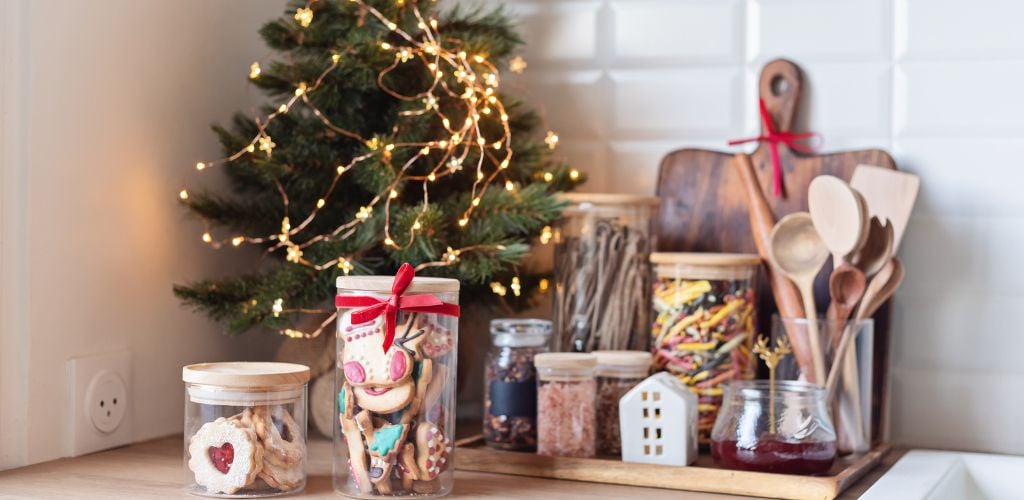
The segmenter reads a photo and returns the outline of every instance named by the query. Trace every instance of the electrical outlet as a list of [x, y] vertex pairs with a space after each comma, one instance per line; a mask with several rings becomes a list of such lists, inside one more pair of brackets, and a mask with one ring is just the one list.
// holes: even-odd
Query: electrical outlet
[[71, 437], [69, 455], [76, 456], [128, 444], [131, 437], [130, 399], [131, 359], [129, 351], [116, 351], [112, 353], [68, 359], [67, 364], [68, 384], [71, 389], [70, 410]]

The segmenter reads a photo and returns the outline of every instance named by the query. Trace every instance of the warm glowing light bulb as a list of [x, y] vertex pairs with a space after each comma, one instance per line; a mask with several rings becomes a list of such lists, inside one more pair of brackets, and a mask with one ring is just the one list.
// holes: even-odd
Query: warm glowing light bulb
[[481, 200], [480, 197], [477, 197], [472, 200], [472, 204], [474, 207], [479, 206]]
[[389, 195], [391, 199], [394, 199], [398, 197], [398, 192], [394, 189], [393, 188], [390, 192], [390, 195]]
[[179, 198], [182, 200], [187, 200], [189, 196], [187, 190], [183, 189], [179, 192]]
[[580, 176], [580, 172], [576, 169], [572, 169], [569, 174], [570, 178], [573, 180], [578, 180]]
[[309, 27], [313, 19], [313, 12], [311, 8], [306, 7], [302, 7], [297, 9], [294, 15], [294, 19], [299, 23], [301, 27], [305, 28]]
[[346, 171], [346, 167], [343, 165], [339, 165], [337, 168], [337, 172], [339, 175], [344, 173]]
[[207, 243], [211, 243], [212, 241], [212, 235], [208, 232], [204, 232], [201, 238], [203, 242]]
[[419, 230], [423, 227], [422, 226], [419, 220], [417, 220], [413, 223], [412, 228], [414, 230]]
[[333, 63], [337, 63], [339, 62], [341, 58], [341, 54], [335, 53], [331, 55], [331, 59]]
[[392, 238], [388, 237], [384, 240], [384, 244], [387, 246], [396, 246], [394, 241]]
[[543, 177], [546, 183], [547, 182], [552, 182], [554, 178], [553, 174], [549, 172], [546, 172]]
[[250, 79], [255, 79], [259, 77], [261, 73], [261, 68], [258, 61], [252, 63], [250, 67], [250, 71], [249, 76]]
[[272, 312], [275, 317], [279, 317], [279, 316], [283, 311], [283, 299], [279, 298], [274, 300], [272, 307]]
[[520, 281], [518, 276], [512, 278], [512, 281], [510, 287], [516, 297], [520, 296], [521, 292], [521, 286]]
[[232, 238], [231, 242], [233, 246], [240, 246], [245, 240], [245, 238], [241, 236], [237, 236]]
[[538, 286], [540, 291], [544, 292], [548, 290], [550, 286], [550, 281], [546, 278], [544, 278], [539, 281]]
[[460, 227], [464, 227], [469, 223], [468, 218], [461, 218], [462, 219], [459, 219], [458, 224]]
[[288, 112], [288, 108], [287, 104], [281, 104], [278, 108], [278, 112], [281, 113], [286, 113]]
[[197, 162], [195, 166], [195, 167], [197, 171], [201, 171], [205, 169], [207, 165], [203, 162]]
[[506, 180], [505, 185], [505, 189], [510, 192], [514, 190], [514, 185], [511, 180]]
[[509, 161], [508, 159], [504, 159], [500, 164], [500, 168], [503, 169], [507, 169], [509, 166]]
[[552, 238], [553, 234], [551, 226], [545, 226], [542, 231], [539, 237], [539, 241], [543, 244], [548, 244]]
[[316, 207], [319, 209], [324, 207], [326, 203], [324, 199], [322, 197], [320, 200], [319, 198], [316, 204]]
[[430, 173], [429, 173], [427, 177], [428, 181], [433, 182], [436, 180], [436, 175], [432, 172]]
[[390, 50], [392, 46], [391, 45], [390, 43], [386, 42], [381, 42], [380, 47], [385, 50]]
[[395, 145], [393, 144], [388, 144], [385, 146], [385, 150], [391, 152], [389, 151], [393, 151], [395, 149]]

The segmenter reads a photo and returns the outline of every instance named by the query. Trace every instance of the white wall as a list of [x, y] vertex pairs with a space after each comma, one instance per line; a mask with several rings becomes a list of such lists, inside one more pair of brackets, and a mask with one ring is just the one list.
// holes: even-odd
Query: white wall
[[1020, 29], [1024, 3], [1010, 0], [620, 0], [514, 1], [527, 35], [525, 87], [545, 107], [547, 117], [562, 139], [561, 152], [592, 177], [586, 190], [653, 193], [659, 159], [673, 149], [690, 146], [725, 150], [725, 140], [757, 133], [756, 82], [762, 63], [779, 56], [793, 59], [806, 71], [802, 126], [824, 133], [827, 150], [879, 147], [891, 150], [901, 168], [923, 176], [923, 189], [901, 253], [909, 274], [897, 297], [893, 354], [892, 439], [908, 445], [1024, 453], [1024, 362], [1024, 336], [1017, 316], [1024, 307], [1024, 195], [1024, 167], [1020, 158], [1024, 147], [1024, 37]]
[[136, 441], [181, 431], [183, 409], [181, 365], [198, 361], [268, 357], [279, 339], [269, 334], [227, 339], [216, 325], [181, 307], [171, 293], [171, 284], [229, 271], [238, 254], [223, 249], [219, 255], [200, 242], [201, 226], [185, 218], [176, 200], [183, 183], [199, 184], [192, 167], [198, 159], [213, 157], [220, 151], [207, 124], [226, 121], [235, 110], [252, 110], [260, 95], [247, 85], [248, 65], [268, 52], [256, 32], [260, 24], [282, 12], [283, 0], [156, 1], [3, 0], [0, 4], [0, 113], [0, 174], [0, 286], [0, 469], [57, 458], [68, 453], [68, 400], [64, 365], [67, 358], [124, 348], [132, 352], [133, 370], [132, 438]]

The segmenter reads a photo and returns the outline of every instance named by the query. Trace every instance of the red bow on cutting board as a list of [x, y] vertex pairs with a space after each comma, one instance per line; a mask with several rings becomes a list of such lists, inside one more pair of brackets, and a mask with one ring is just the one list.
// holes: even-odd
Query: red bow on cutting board
[[731, 140], [728, 145], [733, 146], [749, 142], [768, 142], [773, 165], [773, 194], [777, 197], [781, 195], [782, 183], [782, 175], [781, 162], [778, 150], [778, 143], [786, 144], [791, 149], [805, 153], [813, 153], [818, 146], [811, 146], [798, 143], [797, 141], [813, 138], [820, 139], [820, 135], [814, 132], [795, 133], [786, 131], [777, 131], [765, 103], [764, 99], [759, 99], [759, 107], [765, 133], [756, 137]]
[[395, 276], [392, 287], [392, 295], [386, 299], [368, 296], [346, 295], [336, 295], [336, 308], [361, 308], [352, 312], [351, 317], [352, 324], [362, 324], [373, 320], [384, 314], [386, 327], [382, 350], [386, 353], [394, 341], [398, 311], [433, 313], [456, 317], [460, 316], [460, 307], [455, 304], [445, 303], [431, 294], [422, 294], [406, 296], [403, 295], [415, 276], [414, 268], [408, 263], [402, 263]]

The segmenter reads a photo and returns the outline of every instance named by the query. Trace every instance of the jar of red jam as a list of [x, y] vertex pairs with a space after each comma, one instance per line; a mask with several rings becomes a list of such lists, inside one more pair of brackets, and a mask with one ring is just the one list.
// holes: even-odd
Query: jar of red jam
[[793, 381], [776, 381], [773, 392], [767, 380], [733, 381], [726, 383], [723, 402], [711, 434], [711, 447], [714, 460], [720, 467], [742, 470], [791, 474], [823, 474], [829, 471], [836, 457], [836, 433], [829, 416], [825, 399], [825, 389], [808, 383]]

